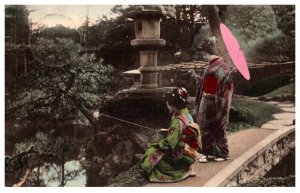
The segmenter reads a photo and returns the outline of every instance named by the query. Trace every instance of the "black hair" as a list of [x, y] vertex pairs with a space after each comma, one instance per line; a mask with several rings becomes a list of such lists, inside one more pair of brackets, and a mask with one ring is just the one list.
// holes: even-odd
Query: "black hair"
[[176, 107], [177, 109], [181, 109], [186, 107], [188, 103], [187, 100], [188, 94], [185, 88], [183, 87], [178, 87], [170, 91], [165, 94], [165, 99], [169, 104], [170, 105]]

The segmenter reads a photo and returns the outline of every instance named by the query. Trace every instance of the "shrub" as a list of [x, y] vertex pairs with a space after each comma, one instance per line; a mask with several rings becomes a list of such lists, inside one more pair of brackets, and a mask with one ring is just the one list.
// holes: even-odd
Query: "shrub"
[[260, 96], [268, 93], [278, 88], [286, 85], [290, 83], [291, 76], [287, 75], [277, 75], [269, 77], [268, 77], [261, 80], [247, 87], [243, 90], [243, 95], [250, 96]]
[[295, 40], [292, 38], [286, 35], [281, 32], [277, 32], [265, 38], [260, 38], [251, 43], [253, 46], [251, 50], [249, 49], [248, 53], [248, 57], [249, 57], [254, 61], [252, 62], [260, 61], [281, 62], [295, 60]]
[[233, 101], [232, 106], [230, 111], [229, 124], [229, 128], [231, 132], [235, 132], [246, 128], [255, 127], [259, 127], [264, 123], [271, 119], [272, 119], [272, 114], [277, 113], [281, 110], [277, 108], [259, 101], [257, 101], [246, 99], [241, 99], [233, 98]]

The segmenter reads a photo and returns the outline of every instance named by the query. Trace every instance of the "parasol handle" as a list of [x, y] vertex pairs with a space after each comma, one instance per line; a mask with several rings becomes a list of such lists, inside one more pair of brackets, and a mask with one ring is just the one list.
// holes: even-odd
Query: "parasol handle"
[[229, 66], [231, 71], [233, 71], [233, 69], [236, 70], [236, 68], [228, 52], [227, 54], [226, 54], [222, 56], [221, 56]]

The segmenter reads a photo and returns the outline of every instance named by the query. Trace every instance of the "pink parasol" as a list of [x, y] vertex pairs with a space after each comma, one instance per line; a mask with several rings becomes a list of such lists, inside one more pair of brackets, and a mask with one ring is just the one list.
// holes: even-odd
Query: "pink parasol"
[[231, 32], [225, 25], [221, 23], [220, 26], [220, 28], [223, 40], [229, 54], [234, 64], [237, 69], [242, 75], [245, 79], [249, 80], [250, 78], [250, 76], [247, 64], [243, 53], [241, 48], [240, 47], [238, 42], [234, 36]]

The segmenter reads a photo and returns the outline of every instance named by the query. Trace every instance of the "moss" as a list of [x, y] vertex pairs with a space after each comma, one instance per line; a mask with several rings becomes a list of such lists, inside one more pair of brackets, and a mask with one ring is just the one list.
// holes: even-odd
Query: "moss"
[[140, 165], [140, 163], [138, 163], [132, 167], [128, 170], [118, 174], [118, 175], [109, 180], [108, 185], [106, 186], [115, 187], [135, 187], [142, 186], [148, 182], [146, 178], [143, 170]]
[[271, 105], [267, 104], [263, 102], [252, 100], [244, 98], [233, 98], [232, 106], [230, 111], [229, 126], [231, 132], [235, 132], [244, 129], [252, 127], [259, 127], [266, 122], [272, 119], [272, 114], [277, 113], [281, 111], [280, 109]]
[[281, 177], [270, 177], [266, 178], [264, 177], [257, 180], [252, 181], [247, 183], [242, 184], [239, 186], [246, 187], [295, 187], [295, 176], [293, 175], [289, 175], [291, 176]]

